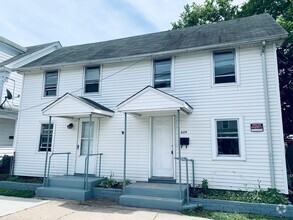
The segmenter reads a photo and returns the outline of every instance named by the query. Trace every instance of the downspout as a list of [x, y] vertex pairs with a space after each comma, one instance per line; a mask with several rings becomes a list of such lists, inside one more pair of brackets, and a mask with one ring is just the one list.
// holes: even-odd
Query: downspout
[[275, 188], [275, 180], [274, 161], [273, 154], [272, 137], [271, 130], [270, 113], [269, 106], [268, 87], [267, 73], [266, 64], [266, 54], [265, 56], [266, 43], [264, 40], [262, 43], [262, 50], [261, 54], [262, 62], [262, 68], [264, 87], [264, 92], [265, 104], [265, 108], [267, 127], [267, 139], [268, 143], [269, 159], [270, 167], [271, 187], [274, 188]]

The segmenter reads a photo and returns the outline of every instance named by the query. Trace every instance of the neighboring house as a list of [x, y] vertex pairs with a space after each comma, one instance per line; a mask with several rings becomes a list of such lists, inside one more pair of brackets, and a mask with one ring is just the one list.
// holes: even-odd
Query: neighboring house
[[[275, 187], [283, 193], [288, 193], [277, 68], [276, 47], [280, 45], [287, 36], [287, 32], [269, 15], [265, 14], [235, 20], [102, 42], [61, 48], [17, 69], [24, 77], [23, 90], [16, 134], [16, 148], [15, 175], [43, 177], [47, 140], [49, 144], [49, 155], [54, 152], [69, 152], [69, 174], [84, 173], [85, 160], [90, 144], [90, 154], [103, 153], [101, 163], [101, 176], [109, 176], [112, 172], [115, 179], [122, 179], [124, 170], [124, 147], [126, 147], [126, 178], [135, 181], [147, 181], [155, 179], [179, 181], [179, 163], [174, 157], [186, 157], [195, 161], [195, 182], [200, 185], [203, 179], [207, 179], [210, 188], [251, 190], [259, 187]], [[63, 175], [66, 171], [66, 155], [57, 155], [51, 162], [51, 175]], [[99, 161], [96, 156], [91, 156], [88, 169], [90, 174], [99, 175]], [[179, 156], [178, 140], [180, 136], [183, 145]], [[182, 163], [182, 181], [185, 182], [184, 164]], [[49, 115], [52, 120], [48, 141]], [[93, 123], [88, 122], [91, 114]]]
[[[14, 153], [13, 143], [15, 127], [18, 114], [19, 105], [21, 97], [22, 84], [23, 76], [14, 71], [14, 69], [33, 61], [57, 49], [61, 46], [59, 42], [52, 43], [40, 45], [29, 47], [23, 47], [0, 36], [0, 106], [1, 104], [0, 113], [0, 157], [4, 154], [8, 154], [10, 155]], [[5, 97], [7, 96], [7, 90], [11, 93], [12, 97], [5, 101]]]

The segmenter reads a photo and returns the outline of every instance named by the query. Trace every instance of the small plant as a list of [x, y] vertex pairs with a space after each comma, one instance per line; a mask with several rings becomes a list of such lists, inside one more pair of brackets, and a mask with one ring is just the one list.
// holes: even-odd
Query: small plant
[[208, 180], [207, 179], [203, 179], [202, 182], [202, 186], [201, 184], [202, 188], [202, 189], [207, 190], [209, 188], [208, 184]]
[[106, 180], [103, 180], [100, 184], [101, 187], [106, 188], [115, 188], [122, 189], [125, 184], [125, 186], [131, 184], [131, 180], [127, 179], [124, 181], [126, 182], [122, 181], [118, 181], [113, 178], [114, 177], [114, 173], [111, 172], [111, 174], [109, 178], [106, 178]]
[[262, 189], [258, 189], [253, 191], [247, 192], [249, 191], [239, 191], [219, 190], [213, 189], [205, 190], [201, 193], [199, 195], [200, 198], [209, 199], [214, 199], [227, 200], [238, 201], [249, 202], [260, 203], [281, 204], [287, 204], [289, 203], [287, 198], [283, 195], [277, 189], [273, 188], [269, 188], [266, 190]]
[[119, 184], [114, 178], [113, 180], [114, 175], [115, 174], [111, 172], [110, 177], [108, 178], [105, 179], [107, 180], [103, 180], [100, 185], [104, 188], [116, 188], [115, 185], [116, 187], [118, 183]]

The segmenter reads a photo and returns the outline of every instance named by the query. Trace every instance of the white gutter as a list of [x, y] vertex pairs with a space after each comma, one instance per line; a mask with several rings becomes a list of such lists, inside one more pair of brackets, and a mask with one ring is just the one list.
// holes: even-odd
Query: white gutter
[[273, 150], [272, 141], [272, 135], [271, 130], [270, 113], [269, 105], [268, 88], [267, 72], [266, 65], [266, 54], [265, 56], [266, 43], [264, 40], [262, 43], [262, 50], [261, 54], [262, 62], [262, 69], [264, 86], [264, 90], [265, 106], [266, 117], [267, 127], [267, 134], [268, 148], [269, 158], [270, 168], [271, 188], [275, 188], [275, 179], [274, 160]]
[[62, 63], [47, 65], [42, 65], [33, 67], [19, 68], [13, 70], [20, 72], [18, 73], [25, 72], [36, 70], [44, 70], [52, 68], [69, 67], [73, 67], [86, 65], [97, 64], [104, 64], [116, 62], [127, 61], [131, 61], [140, 59], [145, 60], [143, 59], [148, 59], [154, 56], [159, 56], [176, 54], [183, 53], [188, 53], [197, 51], [214, 49], [225, 48], [225, 47], [229, 48], [241, 45], [256, 44], [258, 44], [264, 40], [269, 41], [274, 41], [283, 40], [289, 35], [287, 34], [281, 34], [266, 39], [262, 38], [259, 38], [252, 41], [240, 41], [232, 43], [228, 43], [208, 45], [204, 46], [189, 48], [159, 52], [150, 53], [146, 54], [132, 56], [103, 59], [92, 60], [88, 61], [84, 61], [68, 63]]

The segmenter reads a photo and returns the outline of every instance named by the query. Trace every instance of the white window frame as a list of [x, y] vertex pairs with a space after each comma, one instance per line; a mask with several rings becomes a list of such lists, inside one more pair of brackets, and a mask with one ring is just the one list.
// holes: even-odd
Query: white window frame
[[[42, 126], [44, 124], [49, 124], [49, 122], [47, 121], [39, 121], [38, 131], [39, 131], [38, 137], [36, 145], [37, 145], [37, 150], [36, 148], [37, 153], [44, 154], [42, 153], [46, 153], [46, 151], [42, 151], [38, 150], [40, 149], [40, 138]], [[47, 151], [50, 153], [52, 153], [54, 151], [55, 135], [56, 126], [56, 122], [51, 121], [51, 124], [53, 124], [52, 139], [51, 147], [51, 151]]]
[[[91, 66], [84, 66], [83, 69], [83, 79], [82, 81], [83, 85], [82, 83], [83, 91], [83, 95], [86, 96], [96, 95], [100, 95], [102, 90], [102, 79], [101, 81], [102, 77], [102, 65], [93, 65]], [[100, 73], [99, 84], [99, 92], [85, 92], [86, 87], [85, 89], [86, 82], [85, 81], [86, 69], [89, 68], [95, 68], [95, 67], [99, 68]]]
[[154, 80], [155, 68], [154, 64], [155, 66], [155, 61], [165, 60], [170, 59], [171, 61], [171, 73], [170, 77], [171, 81], [170, 83], [170, 87], [158, 88], [155, 89], [166, 90], [174, 90], [174, 68], [175, 58], [173, 57], [166, 57], [164, 58], [154, 58], [151, 62], [151, 84], [154, 88]]
[[[243, 117], [241, 116], [238, 116], [234, 117], [214, 117], [211, 119], [212, 143], [212, 159], [215, 160], [229, 160], [234, 161], [240, 160], [245, 161], [246, 159], [245, 142]], [[237, 120], [237, 125], [239, 142], [239, 155], [218, 155], [217, 133], [217, 121], [225, 121], [228, 120]]]
[[[43, 83], [42, 94], [42, 98], [54, 98], [58, 97], [59, 90], [60, 76], [60, 70], [58, 69], [59, 70], [55, 69], [51, 69], [53, 70], [47, 70], [43, 72]], [[46, 74], [49, 72], [54, 72], [56, 71], [57, 73], [57, 80], [56, 91], [56, 95], [54, 96], [45, 96], [46, 79]]]
[[[211, 67], [212, 83], [212, 87], [216, 87], [229, 86], [238, 85], [240, 84], [239, 63], [239, 49], [237, 48], [228, 48], [230, 49], [216, 50], [212, 51], [210, 57], [211, 55]], [[235, 78], [235, 82], [223, 83], [215, 83], [215, 67], [214, 54], [217, 53], [226, 52], [228, 51], [233, 51], [234, 53], [234, 60]]]

